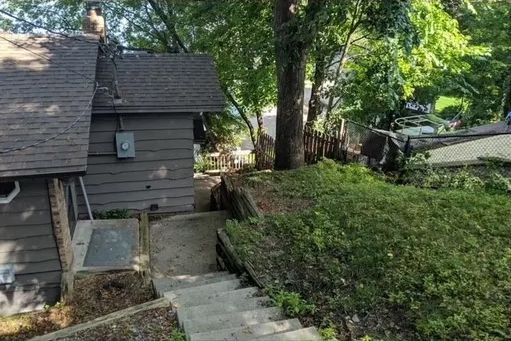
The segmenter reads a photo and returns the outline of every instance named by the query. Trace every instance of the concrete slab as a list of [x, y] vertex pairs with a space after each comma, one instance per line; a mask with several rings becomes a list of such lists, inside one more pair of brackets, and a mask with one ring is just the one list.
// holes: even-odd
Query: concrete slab
[[226, 303], [224, 302], [188, 307], [177, 308], [177, 316], [179, 321], [183, 321], [189, 319], [194, 319], [214, 315], [246, 311], [254, 310], [266, 307], [270, 300], [268, 297], [255, 297], [253, 298], [243, 299], [237, 302]]
[[207, 331], [237, 327], [241, 327], [269, 322], [276, 321], [282, 318], [282, 315], [279, 308], [272, 307], [270, 308], [266, 308], [249, 311], [224, 314], [183, 321], [183, 328], [186, 333], [190, 334]]
[[255, 337], [296, 330], [302, 328], [302, 326], [298, 319], [291, 319], [287, 320], [283, 320], [275, 322], [271, 322], [234, 328], [223, 329], [192, 334], [190, 336], [190, 341], [207, 341], [230, 340], [244, 341], [253, 340]]
[[182, 215], [178, 215], [154, 221], [150, 224], [151, 246], [151, 252], [150, 259], [152, 276], [156, 278], [169, 277], [179, 275], [196, 275], [217, 271], [216, 260], [216, 230], [225, 226], [225, 222], [228, 216], [227, 212], [223, 211], [211, 212], [197, 213]]
[[77, 223], [72, 242], [74, 253], [73, 272], [98, 272], [120, 270], [137, 270], [139, 262], [139, 225], [137, 219], [116, 219], [114, 220], [81, 220]]
[[[198, 301], [193, 297], [187, 297], [185, 296], [176, 298], [175, 295], [171, 298], [175, 299], [172, 303], [178, 307], [188, 307], [209, 304], [217, 302], [222, 302], [223, 304], [234, 303], [238, 302], [241, 299], [249, 298], [253, 297], [259, 293], [259, 289], [255, 287], [246, 288], [235, 290], [214, 294], [208, 296], [203, 298], [202, 300]], [[167, 297], [167, 293], [163, 296]]]
[[156, 278], [152, 280], [153, 286], [158, 296], [162, 297], [164, 293], [178, 289], [189, 288], [223, 281], [228, 280], [236, 279], [236, 274], [229, 274], [226, 272], [219, 272], [218, 275], [214, 273], [203, 275], [192, 276], [188, 275], [176, 276], [168, 278]]
[[168, 299], [174, 304], [182, 301], [178, 301], [182, 298], [185, 298], [195, 305], [200, 305], [203, 299], [206, 299], [217, 294], [226, 292], [238, 289], [241, 285], [240, 279], [235, 279], [214, 283], [208, 284], [196, 287], [179, 289], [164, 293], [164, 297]]

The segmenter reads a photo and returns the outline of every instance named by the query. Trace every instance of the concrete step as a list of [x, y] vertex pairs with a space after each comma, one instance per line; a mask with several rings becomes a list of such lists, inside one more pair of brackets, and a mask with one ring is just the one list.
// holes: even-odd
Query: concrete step
[[176, 296], [173, 292], [165, 293], [165, 297], [167, 297], [172, 303], [178, 307], [187, 307], [203, 305], [209, 304], [217, 302], [236, 302], [242, 298], [246, 298], [255, 296], [259, 291], [259, 289], [254, 287], [246, 288], [215, 293], [205, 293], [203, 294], [199, 293], [189, 296], [184, 295]]
[[267, 307], [270, 300], [268, 297], [253, 297], [249, 298], [244, 298], [231, 302], [217, 302], [210, 304], [188, 307], [182, 307], [177, 309], [177, 317], [180, 322], [188, 319], [195, 319], [212, 315], [224, 314], [234, 312], [247, 311]]
[[217, 315], [182, 321], [182, 325], [184, 330], [188, 335], [207, 331], [237, 327], [241, 327], [280, 320], [282, 316], [280, 309], [273, 307], [248, 311]]
[[256, 337], [301, 329], [302, 326], [298, 319], [290, 319], [288, 320], [283, 320], [274, 322], [270, 322], [234, 328], [223, 329], [191, 334], [189, 338], [190, 341], [225, 341], [229, 340], [246, 341], [250, 340]]
[[156, 278], [152, 279], [153, 287], [158, 297], [162, 297], [164, 293], [170, 291], [180, 289], [193, 287], [201, 285], [214, 283], [226, 280], [236, 279], [236, 274], [230, 274], [227, 272], [217, 272], [201, 275], [186, 275], [170, 277]]
[[311, 327], [309, 328], [305, 328], [292, 331], [285, 332], [268, 335], [260, 336], [251, 340], [258, 341], [321, 341], [322, 339], [320, 335], [315, 327]]
[[194, 298], [200, 304], [200, 300], [201, 300], [215, 294], [233, 290], [238, 289], [241, 285], [240, 279], [232, 279], [234, 280], [229, 280], [188, 288], [178, 289], [163, 293], [165, 297], [171, 301], [171, 303], [177, 305], [179, 298], [183, 297], [190, 298]]

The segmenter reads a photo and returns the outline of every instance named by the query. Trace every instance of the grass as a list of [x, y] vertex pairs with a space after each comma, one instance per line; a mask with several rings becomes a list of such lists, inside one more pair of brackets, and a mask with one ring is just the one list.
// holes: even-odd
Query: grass
[[439, 112], [446, 108], [446, 107], [453, 106], [457, 106], [461, 105], [462, 101], [462, 98], [456, 97], [444, 96], [440, 96], [438, 100], [436, 101], [435, 106], [435, 110]]
[[[240, 223], [232, 222], [227, 226], [230, 238], [243, 259], [250, 260], [256, 271], [269, 286], [300, 294], [317, 308], [306, 320], [322, 328], [335, 328], [339, 338], [359, 339], [367, 336], [379, 339], [439, 339], [498, 340], [510, 338], [511, 322], [511, 203], [509, 196], [453, 190], [432, 190], [389, 184], [361, 166], [342, 167], [327, 161], [317, 165], [290, 172], [261, 173], [243, 178], [244, 183], [251, 188], [257, 202], [267, 213], [263, 219]], [[291, 210], [294, 200], [298, 202], [297, 209]]]

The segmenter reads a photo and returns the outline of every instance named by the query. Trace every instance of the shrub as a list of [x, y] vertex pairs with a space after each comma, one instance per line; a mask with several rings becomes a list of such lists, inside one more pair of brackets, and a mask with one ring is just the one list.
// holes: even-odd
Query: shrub
[[401, 182], [419, 187], [440, 189], [438, 188], [444, 188], [461, 189], [471, 191], [479, 191], [484, 190], [495, 193], [506, 193], [511, 191], [511, 179], [503, 175], [499, 167], [491, 162], [484, 165], [471, 167], [455, 168], [437, 168], [433, 167], [427, 163], [428, 153], [423, 154], [419, 153], [408, 159], [404, 163], [402, 176], [400, 177]]
[[126, 219], [131, 218], [131, 215], [128, 209], [111, 209], [113, 210], [98, 211], [94, 211], [93, 214], [94, 219]]
[[194, 172], [197, 173], [203, 173], [210, 169], [210, 168], [212, 164], [204, 155], [199, 155], [195, 161], [194, 166]]

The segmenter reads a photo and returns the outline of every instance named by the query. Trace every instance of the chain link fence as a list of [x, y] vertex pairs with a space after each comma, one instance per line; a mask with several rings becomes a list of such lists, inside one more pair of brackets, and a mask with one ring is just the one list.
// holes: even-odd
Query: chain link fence
[[484, 165], [490, 162], [511, 162], [511, 131], [507, 132], [486, 134], [471, 134], [426, 136], [410, 137], [409, 150], [405, 153], [411, 156], [420, 153], [424, 154], [427, 163], [435, 167], [458, 167]]
[[383, 130], [372, 128], [366, 126], [346, 119], [343, 123], [342, 142], [343, 159], [341, 161], [346, 163], [353, 162], [363, 163], [373, 167], [381, 168], [385, 170], [398, 170], [401, 157], [407, 149], [408, 140], [406, 136]]

